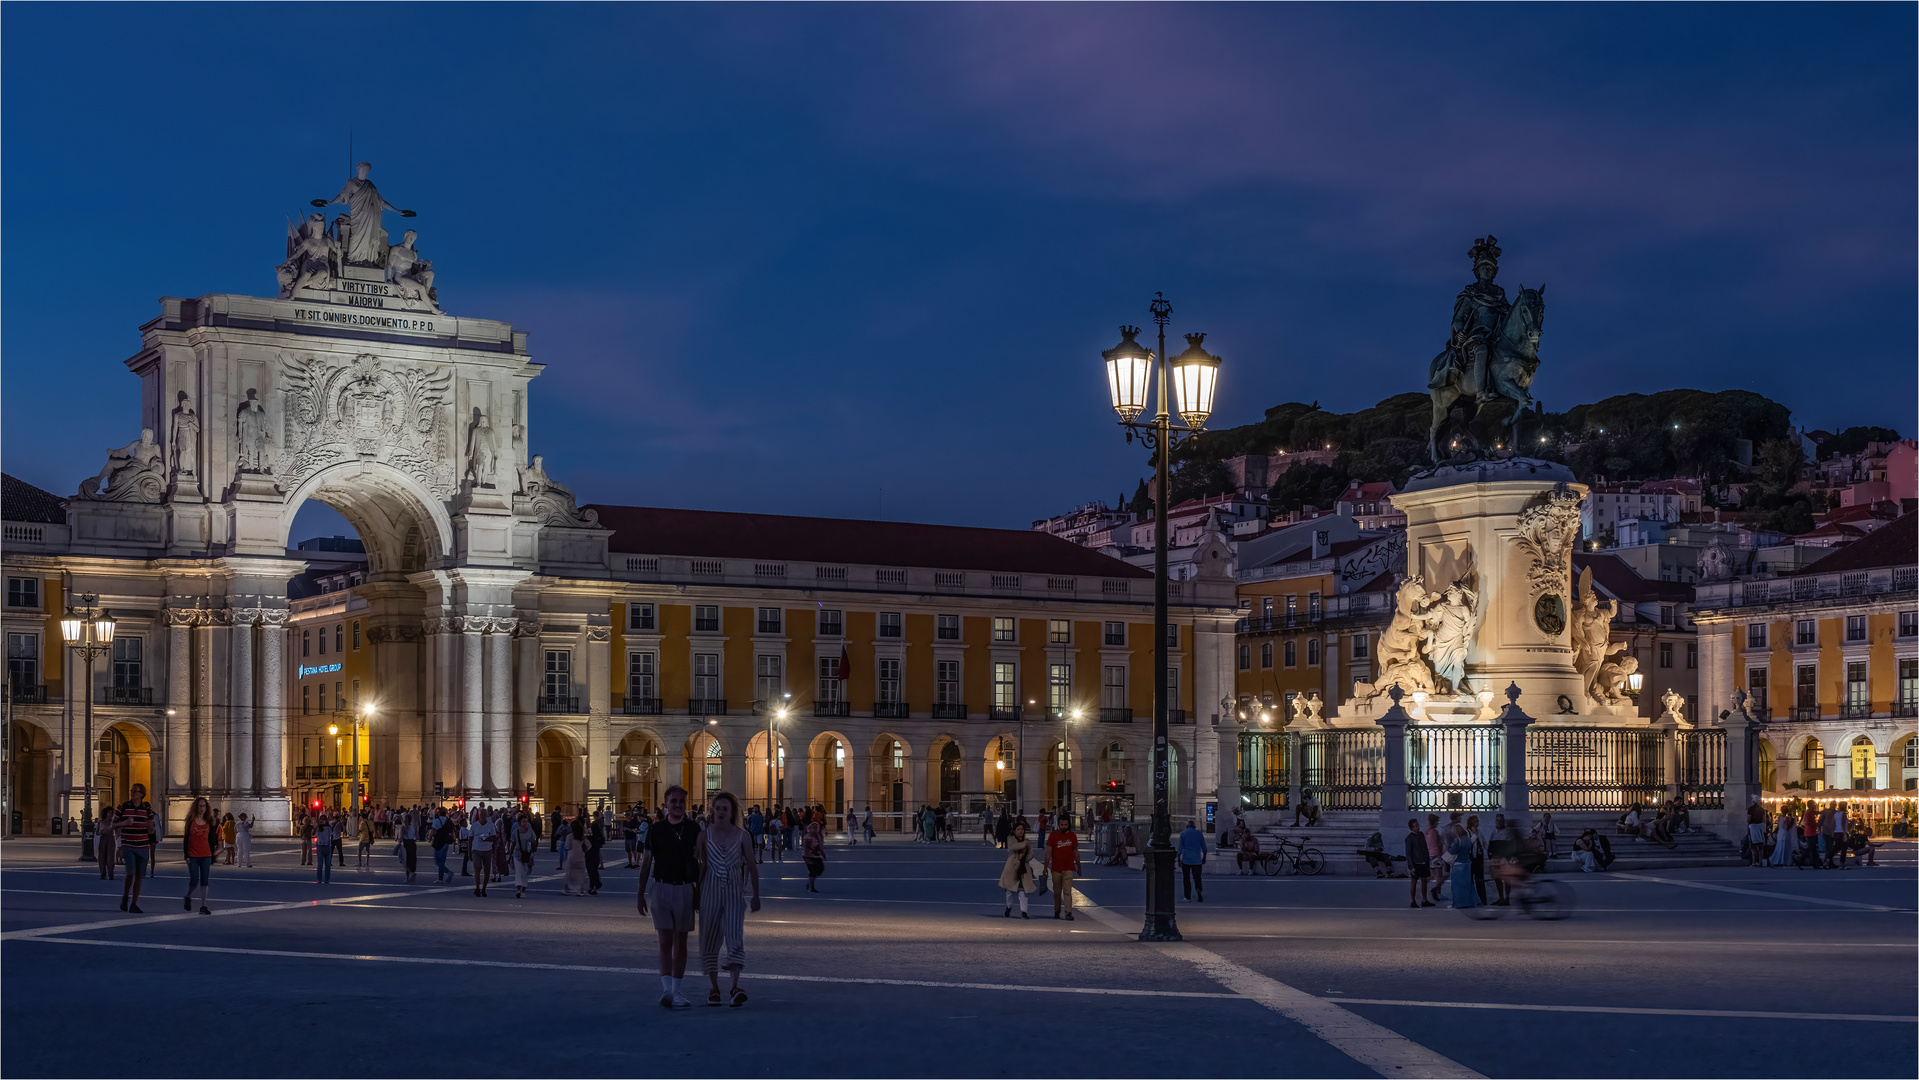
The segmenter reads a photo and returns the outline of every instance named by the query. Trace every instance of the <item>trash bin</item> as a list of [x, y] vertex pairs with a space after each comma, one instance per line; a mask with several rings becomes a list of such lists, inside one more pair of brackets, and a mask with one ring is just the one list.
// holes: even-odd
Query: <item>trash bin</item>
[[23, 834], [24, 826], [23, 812], [17, 809], [11, 812], [10, 817], [10, 835], [17, 836]]
[[53, 815], [50, 820], [50, 829], [51, 835], [57, 836], [62, 835], [62, 829], [63, 821], [60, 815]]

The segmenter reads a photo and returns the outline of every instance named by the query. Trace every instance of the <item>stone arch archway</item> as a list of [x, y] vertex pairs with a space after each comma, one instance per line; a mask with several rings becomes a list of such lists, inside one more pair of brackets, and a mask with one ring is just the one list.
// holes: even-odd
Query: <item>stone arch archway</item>
[[957, 740], [950, 735], [942, 734], [934, 738], [928, 753], [926, 790], [931, 802], [948, 806], [948, 810], [965, 810], [960, 801], [960, 793], [965, 790], [964, 771], [965, 752]]
[[637, 727], [628, 730], [619, 739], [615, 750], [614, 797], [618, 806], [622, 809], [637, 805], [648, 811], [661, 805], [661, 797], [667, 784], [664, 751], [661, 741], [649, 730]]
[[131, 785], [140, 784], [150, 793], [155, 790], [154, 772], [157, 742], [153, 735], [141, 724], [126, 720], [108, 720], [96, 731], [94, 775], [96, 815], [100, 807], [116, 805], [129, 800]]
[[549, 727], [540, 731], [537, 737], [537, 755], [538, 791], [549, 809], [568, 804], [578, 807], [583, 803], [585, 793], [584, 748], [574, 733], [562, 727]]
[[283, 499], [274, 529], [280, 548], [287, 547], [297, 512], [309, 498], [337, 510], [356, 530], [367, 550], [369, 577], [400, 576], [442, 566], [452, 560], [454, 527], [445, 502], [400, 468], [374, 461], [347, 461], [324, 467], [303, 478]]
[[808, 787], [807, 800], [810, 805], [823, 805], [830, 819], [843, 814], [846, 806], [857, 801], [859, 793], [853, 772], [854, 744], [851, 738], [837, 730], [829, 729], [816, 735], [808, 744]]
[[[869, 805], [882, 814], [904, 814], [919, 803], [918, 788], [913, 779], [915, 759], [912, 741], [891, 732], [883, 732], [873, 739], [868, 752], [868, 775], [863, 793], [862, 808]], [[899, 822], [900, 818], [880, 818], [881, 821]], [[886, 828], [890, 830], [899, 826], [889, 823]]]
[[790, 783], [789, 761], [795, 750], [784, 733], [775, 733], [772, 745], [776, 748], [774, 761], [768, 762], [768, 735], [762, 730], [752, 735], [747, 744], [744, 763], [745, 774], [741, 797], [746, 807], [759, 805], [764, 811], [774, 805], [785, 805]]

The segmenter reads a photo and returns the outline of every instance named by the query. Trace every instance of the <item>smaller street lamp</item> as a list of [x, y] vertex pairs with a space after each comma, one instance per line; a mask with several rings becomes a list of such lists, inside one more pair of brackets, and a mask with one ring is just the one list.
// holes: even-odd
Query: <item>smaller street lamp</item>
[[117, 625], [108, 611], [93, 607], [98, 598], [93, 594], [79, 595], [80, 609], [69, 606], [60, 622], [63, 639], [68, 647], [80, 653], [84, 661], [85, 730], [84, 805], [82, 823], [81, 860], [94, 859], [94, 761], [97, 753], [93, 731], [93, 674], [95, 659], [110, 650]]

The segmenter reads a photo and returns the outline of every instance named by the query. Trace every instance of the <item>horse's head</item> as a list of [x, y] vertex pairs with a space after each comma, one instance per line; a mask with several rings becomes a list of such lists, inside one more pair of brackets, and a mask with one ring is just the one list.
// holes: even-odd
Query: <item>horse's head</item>
[[1534, 290], [1522, 285], [1518, 287], [1504, 332], [1505, 343], [1512, 353], [1529, 358], [1536, 357], [1538, 343], [1543, 329], [1545, 285]]

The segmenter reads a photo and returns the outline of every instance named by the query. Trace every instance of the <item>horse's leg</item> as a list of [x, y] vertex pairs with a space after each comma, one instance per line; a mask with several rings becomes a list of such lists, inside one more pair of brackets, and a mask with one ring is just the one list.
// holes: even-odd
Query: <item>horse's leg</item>
[[1433, 407], [1433, 415], [1429, 432], [1428, 450], [1430, 460], [1437, 465], [1440, 460], [1437, 450], [1437, 438], [1451, 405], [1459, 393], [1450, 382], [1446, 387], [1431, 391]]

